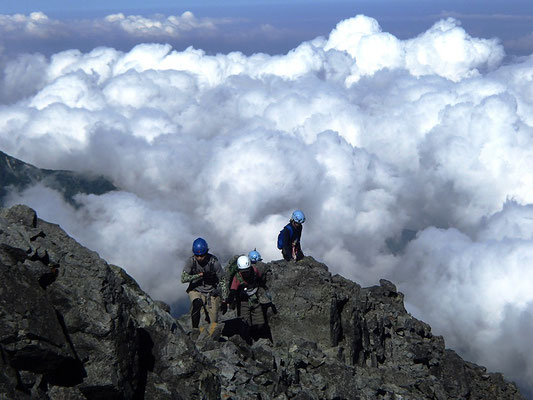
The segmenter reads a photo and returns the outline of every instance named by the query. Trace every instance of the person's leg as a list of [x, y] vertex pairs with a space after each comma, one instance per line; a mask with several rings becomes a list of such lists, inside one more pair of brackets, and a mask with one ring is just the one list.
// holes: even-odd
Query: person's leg
[[287, 246], [282, 249], [282, 255], [285, 260], [288, 261], [292, 260], [292, 246]]
[[219, 296], [211, 296], [209, 297], [208, 306], [208, 310], [209, 316], [211, 323], [209, 329], [209, 334], [212, 335], [217, 325], [218, 321], [218, 314], [220, 306], [221, 301]]
[[252, 326], [255, 325], [260, 325], [265, 323], [265, 319], [262, 306], [260, 303], [256, 303], [250, 310], [250, 323]]
[[188, 293], [191, 303], [190, 313], [191, 315], [191, 324], [193, 329], [198, 329], [201, 315], [201, 312], [204, 305], [202, 297], [202, 294], [193, 290]]
[[252, 338], [251, 340], [250, 330], [251, 326], [250, 324], [251, 320], [250, 315], [250, 309], [248, 301], [240, 301], [241, 319], [242, 323], [241, 330], [241, 336], [248, 344], [252, 344]]
[[304, 258], [304, 255], [301, 249], [300, 243], [298, 242], [296, 246], [296, 261], [298, 261]]
[[218, 322], [218, 314], [220, 307], [220, 303], [221, 301], [219, 296], [209, 296], [208, 304], [207, 309], [211, 323], [215, 323]]
[[265, 325], [265, 318], [263, 310], [262, 304], [258, 303], [251, 307], [250, 316], [250, 322], [251, 328], [250, 335], [253, 340], [257, 340], [262, 336], [262, 332]]

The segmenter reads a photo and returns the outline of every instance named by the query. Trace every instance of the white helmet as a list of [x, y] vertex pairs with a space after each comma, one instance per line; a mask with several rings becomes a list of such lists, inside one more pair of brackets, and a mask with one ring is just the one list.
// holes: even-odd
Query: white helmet
[[251, 262], [249, 257], [245, 255], [241, 255], [237, 260], [237, 265], [239, 270], [243, 270], [248, 268], [251, 266]]

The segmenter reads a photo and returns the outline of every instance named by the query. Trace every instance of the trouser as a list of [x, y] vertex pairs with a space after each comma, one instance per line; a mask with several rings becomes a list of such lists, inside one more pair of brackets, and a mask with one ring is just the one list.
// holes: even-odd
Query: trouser
[[271, 336], [270, 331], [266, 322], [264, 306], [266, 304], [257, 303], [259, 302], [250, 304], [247, 300], [239, 302], [239, 309], [242, 320], [241, 332], [241, 336], [250, 346], [254, 340], [257, 340], [262, 337], [272, 339]]
[[191, 303], [191, 310], [190, 308], [192, 327], [197, 329], [199, 326], [202, 308], [206, 312], [210, 323], [214, 323], [218, 322], [218, 312], [220, 305], [220, 297], [198, 292], [198, 291], [193, 290], [188, 293]]
[[259, 302], [250, 304], [248, 300], [240, 301], [240, 306], [239, 313], [243, 321], [250, 326], [265, 324], [265, 320], [262, 306]]
[[296, 261], [301, 260], [304, 256], [300, 246], [300, 243], [298, 243], [294, 246], [290, 245], [291, 246], [286, 246], [281, 249], [283, 258], [287, 261], [290, 261], [295, 259]]

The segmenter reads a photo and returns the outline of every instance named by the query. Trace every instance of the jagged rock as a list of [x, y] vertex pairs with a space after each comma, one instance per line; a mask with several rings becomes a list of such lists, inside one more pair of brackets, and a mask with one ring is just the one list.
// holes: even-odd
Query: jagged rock
[[487, 373], [484, 368], [463, 360], [454, 352], [445, 348], [443, 337], [432, 335], [430, 326], [408, 314], [404, 308], [403, 296], [391, 282], [382, 279], [378, 286], [364, 288], [338, 275], [332, 275], [326, 266], [309, 257], [297, 262], [276, 261], [260, 265], [275, 306], [265, 307], [270, 329], [259, 333], [250, 346], [241, 336], [240, 321], [233, 310], [228, 311], [210, 336], [207, 330], [192, 334], [187, 314], [177, 320], [172, 317], [166, 304], [151, 299], [125, 271], [100, 259], [97, 254], [79, 245], [57, 226], [38, 219], [33, 210], [22, 205], [0, 212], [0, 398], [19, 399], [287, 399], [523, 399], [514, 384], [505, 381], [501, 374]]
[[35, 218], [35, 211], [23, 206], [17, 206], [8, 210], [0, 210], [0, 317], [0, 345], [2, 368], [0, 375], [0, 397], [17, 398], [72, 399], [80, 398], [97, 399], [147, 398], [156, 399], [218, 398], [219, 386], [216, 370], [198, 351], [169, 313], [142, 291], [131, 277], [118, 267], [109, 265], [96, 254], [78, 244], [57, 226]]
[[[464, 361], [452, 351], [446, 349], [443, 338], [432, 334], [429, 325], [412, 317], [405, 310], [402, 295], [391, 282], [382, 279], [379, 286], [364, 288], [338, 275], [331, 275], [326, 266], [308, 257], [298, 262], [275, 261], [261, 266], [277, 310], [276, 314], [268, 307], [268, 316], [271, 338], [267, 334], [249, 347], [239, 335], [238, 321], [234, 312], [227, 312], [214, 335], [201, 334], [196, 341], [197, 346], [219, 369], [223, 398], [301, 399], [523, 399], [514, 384], [506, 382], [501, 374], [486, 374], [485, 369]], [[189, 330], [189, 316], [185, 315], [179, 320], [185, 330]]]

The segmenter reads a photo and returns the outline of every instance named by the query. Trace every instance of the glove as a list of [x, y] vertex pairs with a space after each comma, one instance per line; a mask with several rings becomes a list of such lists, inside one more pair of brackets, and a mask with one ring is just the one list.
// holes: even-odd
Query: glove
[[227, 302], [223, 301], [221, 304], [221, 309], [222, 315], [226, 314], [227, 310], [228, 310], [228, 306]]
[[212, 272], [204, 272], [203, 279], [206, 284], [217, 285], [215, 284], [219, 281], [218, 280], [216, 273]]

